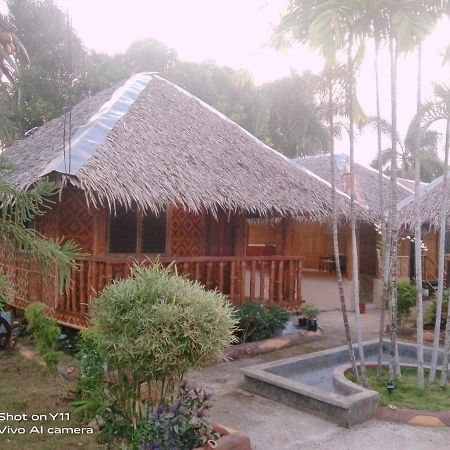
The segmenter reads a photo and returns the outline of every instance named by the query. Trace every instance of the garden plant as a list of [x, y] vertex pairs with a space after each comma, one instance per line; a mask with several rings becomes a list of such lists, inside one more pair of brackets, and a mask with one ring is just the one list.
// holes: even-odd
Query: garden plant
[[92, 313], [92, 327], [82, 335], [80, 350], [81, 372], [78, 398], [74, 405], [87, 419], [102, 417], [104, 436], [120, 438], [134, 447], [142, 442], [147, 431], [149, 420], [158, 405], [165, 405], [173, 401], [178, 387], [187, 372], [224, 359], [223, 349], [235, 341], [234, 333], [236, 325], [233, 309], [224, 296], [214, 291], [206, 291], [199, 284], [173, 274], [170, 269], [155, 263], [149, 267], [134, 265], [131, 278], [114, 282], [94, 301]]

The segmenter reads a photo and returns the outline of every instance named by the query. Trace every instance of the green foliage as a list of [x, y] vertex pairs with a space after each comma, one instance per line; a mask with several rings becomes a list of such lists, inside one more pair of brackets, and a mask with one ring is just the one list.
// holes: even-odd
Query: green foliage
[[165, 403], [171, 398], [179, 382], [188, 371], [199, 368], [206, 364], [224, 359], [223, 349], [235, 340], [233, 333], [236, 325], [233, 309], [225, 297], [214, 291], [205, 291], [202, 286], [172, 273], [169, 269], [155, 264], [147, 268], [136, 264], [132, 269], [132, 277], [113, 283], [93, 302], [90, 332], [83, 333], [81, 350], [82, 372], [79, 384], [80, 393], [77, 405], [79, 411], [90, 417], [106, 413], [107, 424], [104, 431], [131, 442], [147, 420], [156, 404]]
[[59, 359], [59, 355], [56, 350], [57, 348], [58, 338], [60, 334], [60, 329], [56, 321], [46, 316], [46, 305], [40, 302], [36, 302], [29, 305], [25, 311], [25, 317], [28, 323], [27, 327], [36, 346], [36, 350], [50, 372], [55, 372]]
[[315, 305], [305, 304], [302, 309], [302, 315], [309, 320], [316, 319], [320, 313], [319, 309], [314, 306]]
[[6, 281], [3, 276], [0, 276], [0, 313], [3, 312], [6, 306], [9, 302], [8, 302], [6, 293], [8, 288]]
[[239, 326], [237, 332], [240, 342], [251, 342], [266, 339], [272, 337], [274, 334], [275, 330], [284, 328], [289, 318], [289, 313], [283, 308], [276, 306], [269, 309], [265, 308], [263, 304], [258, 302], [254, 302], [243, 305], [238, 311]]
[[260, 121], [257, 133], [260, 139], [278, 149], [282, 149], [283, 153], [291, 158], [301, 156], [324, 153], [328, 150], [328, 133], [320, 119], [321, 113], [316, 98], [320, 84], [320, 77], [309, 73], [305, 73], [301, 76], [296, 74], [262, 85], [260, 91], [261, 102], [259, 115]]
[[10, 164], [5, 159], [0, 157], [0, 237], [2, 241], [13, 252], [19, 247], [45, 264], [57, 264], [60, 268], [60, 286], [62, 290], [66, 285], [70, 275], [70, 270], [75, 264], [75, 258], [82, 256], [77, 245], [71, 241], [64, 242], [46, 238], [33, 229], [26, 226], [26, 224], [32, 222], [36, 216], [44, 214], [47, 207], [48, 198], [55, 195], [55, 185], [45, 180], [41, 180], [35, 183], [33, 187], [25, 191], [11, 186], [7, 181], [11, 168]]
[[406, 279], [399, 279], [397, 282], [397, 311], [398, 309], [397, 317], [398, 323], [401, 324], [405, 322], [409, 318], [411, 309], [416, 303], [416, 297], [417, 293], [415, 285]]
[[77, 393], [76, 400], [72, 403], [74, 407], [74, 412], [79, 413], [86, 421], [98, 417], [102, 417], [112, 405], [110, 404], [106, 390], [106, 366], [106, 360], [100, 353], [95, 336], [91, 329], [82, 330], [82, 337], [78, 343], [78, 351], [77, 356], [80, 362], [80, 374], [77, 381]]
[[214, 432], [211, 425], [205, 420], [205, 416], [211, 405], [209, 401], [210, 397], [203, 389], [195, 389], [183, 383], [180, 387], [175, 403], [167, 404], [162, 404], [157, 407], [154, 413], [150, 415], [148, 423], [148, 436], [145, 443], [141, 444], [140, 448], [143, 450], [171, 450], [175, 448], [178, 450], [190, 450], [197, 447], [201, 447], [209, 440], [217, 439], [218, 436]]
[[[393, 404], [398, 408], [405, 408], [417, 410], [442, 411], [446, 411], [450, 409], [450, 395], [448, 395], [448, 388], [441, 389], [438, 383], [426, 383], [424, 391], [417, 387], [417, 369], [410, 367], [401, 367], [402, 377], [395, 380], [395, 387], [390, 396], [386, 388], [389, 376], [387, 369], [383, 370], [381, 375], [381, 379], [377, 380], [375, 368], [367, 368], [368, 384], [368, 388], [379, 392], [380, 396], [380, 406], [386, 406]], [[350, 371], [346, 373], [347, 378], [355, 383], [354, 373]], [[425, 370], [425, 378], [426, 380], [428, 370]]]
[[[290, 157], [327, 152], [328, 144], [325, 130], [321, 123], [322, 116], [317, 100], [319, 77], [308, 73], [301, 75], [294, 74], [284, 79], [256, 86], [249, 72], [218, 65], [213, 62], [194, 63], [180, 60], [175, 50], [153, 39], [147, 39], [134, 42], [125, 52], [113, 55], [87, 51], [74, 31], [68, 28], [65, 15], [54, 2], [44, 2], [37, 0], [10, 0], [8, 20], [15, 27], [30, 56], [31, 64], [27, 66], [21, 61], [17, 86], [0, 82], [0, 144], [9, 145], [18, 136], [60, 115], [69, 104], [75, 104], [80, 100], [141, 71], [157, 72], [214, 107], [263, 141]], [[20, 87], [23, 100], [22, 108], [18, 108], [17, 95]]]
[[[440, 327], [443, 331], [445, 329], [447, 313], [449, 301], [449, 291], [448, 289], [444, 291], [442, 309], [441, 319], [440, 323]], [[434, 326], [436, 322], [436, 315], [437, 303], [436, 298], [434, 298], [432, 306], [431, 311], [429, 322]]]

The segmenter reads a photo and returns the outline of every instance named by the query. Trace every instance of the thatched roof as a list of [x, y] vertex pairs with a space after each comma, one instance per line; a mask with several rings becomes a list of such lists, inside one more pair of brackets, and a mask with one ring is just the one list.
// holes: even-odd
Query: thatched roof
[[[378, 175], [378, 170], [355, 163], [355, 196], [357, 200], [361, 205], [366, 206], [375, 214], [379, 214], [380, 210]], [[292, 162], [297, 166], [305, 167], [331, 183], [331, 173], [330, 154], [318, 155], [293, 159]], [[349, 156], [344, 154], [335, 154], [336, 187], [350, 195]], [[402, 182], [398, 182], [398, 197], [401, 201], [415, 191], [412, 190]], [[390, 181], [388, 177], [383, 176], [383, 189], [385, 197], [388, 198], [390, 191]]]
[[[330, 215], [330, 185], [305, 171], [296, 169], [284, 156], [270, 148], [233, 122], [186, 91], [154, 74], [139, 74], [76, 105], [72, 112], [71, 146], [63, 142], [64, 129], [68, 129], [63, 117], [50, 121], [27, 138], [7, 149], [4, 154], [14, 165], [13, 182], [25, 189], [40, 178], [56, 172], [66, 181], [83, 189], [89, 202], [95, 205], [135, 205], [144, 209], [159, 210], [175, 203], [193, 211], [199, 211], [204, 208], [214, 211], [219, 207], [229, 211], [246, 211], [266, 215], [291, 215], [299, 218], [324, 219]], [[342, 194], [339, 198], [340, 214], [346, 214], [349, 199]]]
[[[442, 206], [442, 189], [443, 175], [430, 183], [422, 186], [421, 193], [421, 212], [423, 224], [431, 228], [438, 229], [440, 226], [440, 213]], [[415, 193], [398, 203], [400, 222], [411, 229], [414, 229], [415, 223]], [[447, 190], [448, 190], [447, 199], [447, 229], [450, 229], [450, 183], [448, 183]]]

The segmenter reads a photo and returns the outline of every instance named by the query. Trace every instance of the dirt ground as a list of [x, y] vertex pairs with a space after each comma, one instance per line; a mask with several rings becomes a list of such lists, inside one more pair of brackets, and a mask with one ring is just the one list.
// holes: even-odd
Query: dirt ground
[[[243, 379], [239, 369], [246, 366], [268, 361], [307, 353], [345, 344], [345, 340], [340, 313], [335, 311], [320, 314], [319, 321], [324, 331], [323, 339], [258, 357], [245, 359], [207, 368], [189, 375], [189, 379], [192, 383], [205, 387], [214, 394], [215, 402], [212, 412], [212, 419], [227, 426], [241, 430], [250, 436], [254, 450], [298, 450], [303, 449], [344, 450], [448, 450], [450, 446], [450, 429], [427, 428], [394, 424], [373, 420], [348, 430], [310, 414], [290, 408], [281, 404], [244, 391], [241, 387]], [[379, 311], [373, 310], [361, 316], [365, 332], [364, 339], [372, 339], [378, 335], [379, 319]], [[350, 323], [354, 330], [353, 313]]]
[[[17, 352], [2, 350], [0, 354], [0, 413], [6, 413], [27, 414], [26, 420], [13, 420], [3, 421], [0, 415], [0, 433], [0, 450], [22, 450], [26, 449], [53, 450], [95, 449], [103, 448], [95, 443], [94, 435], [49, 434], [48, 426], [52, 428], [71, 427], [80, 427], [72, 412], [68, 397], [75, 384], [60, 377], [54, 377], [44, 374], [42, 368], [35, 363], [25, 358]], [[14, 428], [25, 428], [27, 434], [13, 434], [3, 430], [7, 426]], [[63, 413], [53, 420], [50, 414]], [[32, 414], [41, 415], [37, 420], [33, 420]], [[35, 433], [30, 434], [33, 426], [37, 427]], [[45, 427], [41, 433], [40, 426]]]

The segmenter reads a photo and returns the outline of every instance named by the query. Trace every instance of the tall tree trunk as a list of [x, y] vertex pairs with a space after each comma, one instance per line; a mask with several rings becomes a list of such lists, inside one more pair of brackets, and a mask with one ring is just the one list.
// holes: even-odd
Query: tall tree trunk
[[391, 330], [390, 354], [389, 373], [389, 380], [392, 381], [396, 376], [400, 376], [400, 369], [398, 361], [397, 344], [397, 266], [398, 244], [397, 183], [397, 52], [395, 40], [391, 30], [391, 35], [389, 40], [390, 54], [391, 98], [392, 129], [391, 142], [391, 193], [390, 216], [391, 249], [390, 272], [391, 290], [390, 294]]
[[[445, 150], [445, 157], [442, 186], [442, 202], [440, 212], [440, 219], [438, 265], [438, 290], [437, 297], [435, 327], [433, 345], [432, 362], [430, 372], [430, 382], [434, 382], [435, 379], [439, 348], [440, 329], [441, 321], [444, 287], [445, 255], [445, 245], [447, 214], [447, 203], [448, 165], [450, 141], [450, 119], [448, 117], [446, 127]], [[447, 320], [445, 333], [444, 354], [443, 366], [441, 376], [441, 383], [447, 379], [448, 365], [449, 329], [449, 316], [447, 313]], [[450, 311], [450, 307], [447, 309]]]
[[[447, 210], [447, 186], [448, 156], [450, 145], [450, 118], [447, 118], [447, 126], [445, 134], [445, 159], [444, 176], [442, 182], [442, 202], [441, 213], [444, 218], [443, 220], [441, 216], [441, 232], [443, 237], [443, 243], [439, 239], [439, 284], [444, 285], [444, 263], [441, 267], [441, 259], [444, 259], [445, 245], [445, 238]], [[450, 348], [450, 301], [447, 307], [447, 323], [445, 327], [444, 353], [442, 359], [442, 366], [441, 379], [439, 384], [441, 388], [447, 384], [448, 372], [448, 355]], [[436, 340], [436, 329], [436, 327], [433, 334]], [[440, 330], [441, 323], [439, 319], [439, 327], [437, 330]], [[433, 340], [433, 357], [435, 348]], [[437, 307], [436, 309], [436, 323], [437, 321]], [[441, 299], [441, 312], [442, 310], [442, 297]], [[439, 349], [439, 338], [437, 345]], [[443, 289], [441, 294], [443, 296]]]
[[377, 379], [381, 379], [383, 352], [384, 347], [383, 342], [385, 323], [385, 316], [386, 306], [388, 302], [389, 288], [389, 267], [390, 249], [389, 240], [387, 234], [387, 226], [385, 213], [383, 173], [382, 150], [382, 135], [381, 118], [379, 88], [379, 67], [378, 62], [380, 41], [378, 36], [375, 39], [375, 68], [376, 90], [377, 137], [378, 173], [379, 204], [380, 212], [379, 218], [381, 235], [381, 254], [379, 257], [379, 271], [383, 281], [383, 285], [382, 300], [380, 316], [379, 341], [377, 363]]
[[336, 272], [341, 308], [345, 332], [349, 355], [353, 371], [357, 381], [359, 378], [349, 325], [343, 283], [339, 254], [338, 227], [338, 223], [336, 203], [336, 183], [335, 164], [334, 141], [334, 121], [333, 98], [333, 88], [332, 71], [330, 67], [328, 70], [328, 114], [330, 138], [330, 150], [331, 172], [332, 202], [332, 223], [333, 243], [336, 267]]
[[420, 153], [421, 129], [420, 125], [421, 109], [421, 68], [422, 58], [421, 59], [422, 48], [420, 42], [418, 48], [418, 67], [417, 90], [417, 109], [415, 145], [415, 238], [415, 281], [416, 285], [417, 313], [417, 384], [419, 389], [424, 390], [424, 384], [423, 327], [423, 309], [422, 286], [422, 260], [421, 256], [422, 250], [422, 241], [421, 228], [422, 224], [421, 215], [421, 198], [420, 175]]
[[354, 131], [353, 108], [353, 90], [354, 81], [352, 49], [352, 42], [353, 36], [350, 34], [348, 49], [348, 89], [347, 93], [348, 97], [349, 132], [350, 150], [350, 179], [351, 201], [350, 212], [351, 228], [351, 232], [353, 275], [353, 299], [355, 311], [356, 331], [357, 335], [362, 383], [364, 387], [367, 387], [367, 382], [365, 362], [363, 342], [362, 331], [359, 307], [359, 272], [358, 249], [356, 231], [355, 193], [355, 178], [354, 155]]

